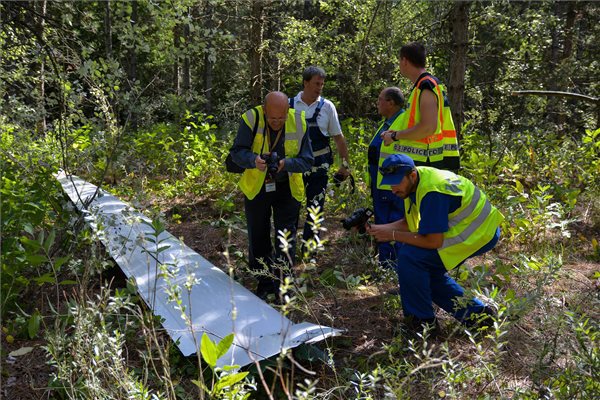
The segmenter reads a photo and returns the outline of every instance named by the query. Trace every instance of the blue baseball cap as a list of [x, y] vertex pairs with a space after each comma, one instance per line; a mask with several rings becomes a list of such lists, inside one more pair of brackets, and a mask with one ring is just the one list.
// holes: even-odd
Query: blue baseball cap
[[408, 173], [410, 173], [415, 167], [414, 161], [408, 156], [403, 154], [395, 154], [385, 159], [379, 170], [383, 176], [381, 183], [381, 185], [396, 185], [400, 183]]

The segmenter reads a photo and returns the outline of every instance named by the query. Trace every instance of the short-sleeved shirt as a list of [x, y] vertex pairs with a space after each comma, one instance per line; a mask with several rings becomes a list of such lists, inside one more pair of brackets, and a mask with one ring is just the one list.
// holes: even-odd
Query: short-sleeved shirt
[[[460, 208], [462, 197], [449, 195], [438, 192], [428, 192], [423, 198], [421, 202], [420, 213], [420, 220], [418, 230], [419, 234], [443, 233], [448, 231], [449, 214]], [[416, 206], [416, 193], [410, 194], [411, 206]], [[404, 215], [405, 214], [404, 201], [399, 201], [398, 204], [402, 209]]]
[[[324, 103], [317, 118], [317, 123], [321, 132], [326, 136], [331, 137], [341, 135], [342, 131], [335, 105], [327, 99], [324, 99]], [[299, 92], [294, 98], [294, 108], [301, 111], [305, 111], [305, 118], [308, 119], [312, 118], [317, 107], [321, 99], [320, 95], [313, 104], [308, 105], [302, 101], [302, 97], [303, 92]]]

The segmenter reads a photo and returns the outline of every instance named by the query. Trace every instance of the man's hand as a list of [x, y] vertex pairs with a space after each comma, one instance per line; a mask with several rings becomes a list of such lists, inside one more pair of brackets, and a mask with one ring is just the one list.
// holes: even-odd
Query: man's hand
[[280, 159], [282, 160], [279, 160], [278, 164], [278, 168], [277, 172], [279, 173], [280, 172], [284, 169], [285, 163], [285, 159]]
[[394, 140], [395, 136], [397, 135], [397, 131], [389, 130], [382, 132], [380, 136], [386, 145], [390, 145]]
[[367, 224], [366, 229], [367, 233], [375, 238], [377, 242], [389, 242], [393, 241], [393, 231], [392, 227], [388, 224], [382, 225], [374, 225], [376, 224], [371, 225]]
[[343, 178], [339, 180], [343, 181], [350, 175], [350, 171], [349, 168], [342, 166], [338, 169], [336, 175]]
[[255, 159], [256, 168], [261, 171], [265, 171], [267, 167], [266, 162], [260, 155], [257, 155]]

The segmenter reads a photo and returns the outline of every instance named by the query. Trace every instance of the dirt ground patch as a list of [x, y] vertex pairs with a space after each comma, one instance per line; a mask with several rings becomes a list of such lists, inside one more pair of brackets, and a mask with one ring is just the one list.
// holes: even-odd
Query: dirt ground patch
[[[307, 288], [306, 303], [290, 316], [295, 322], [308, 321], [336, 327], [345, 330], [341, 337], [330, 339], [327, 344], [332, 346], [336, 363], [340, 366], [352, 369], [375, 366], [377, 362], [387, 359], [386, 347], [396, 339], [401, 316], [398, 297], [385, 293], [396, 286], [394, 272], [376, 271], [373, 245], [367, 238], [354, 236], [343, 230], [337, 220], [331, 219], [324, 223], [327, 230], [324, 236], [329, 242], [314, 266], [300, 261], [295, 268], [297, 276], [303, 276]], [[233, 263], [240, 264], [240, 259], [246, 257], [247, 240], [243, 215], [222, 217], [211, 206], [210, 201], [202, 201], [191, 205], [180, 203], [171, 206], [165, 214], [170, 220], [168, 230], [201, 255], [220, 268], [226, 269], [225, 249], [239, 254]], [[49, 364], [44, 341], [18, 338], [10, 343], [4, 331], [0, 340], [2, 348], [0, 398], [15, 400], [47, 399], [51, 391], [48, 387], [52, 368]], [[588, 261], [580, 261], [563, 266], [556, 280], [544, 290], [556, 303], [556, 309], [582, 307], [596, 322], [600, 317], [598, 307], [586, 307], [586, 303], [597, 305], [600, 292], [600, 280], [593, 275], [600, 270], [600, 264]], [[536, 314], [540, 310], [534, 310], [510, 330], [502, 366], [506, 381], [515, 387], [531, 385], [530, 373], [541, 338]], [[321, 279], [327, 270], [340, 269], [348, 281], [337, 281], [331, 285], [325, 285]], [[460, 335], [449, 339], [455, 343], [457, 358], [462, 357], [461, 348], [469, 345], [468, 340]], [[457, 324], [442, 312], [438, 312], [441, 323], [446, 332], [452, 332]], [[323, 382], [331, 378], [326, 365], [318, 365], [314, 367]], [[238, 271], [242, 282], [252, 289], [253, 279], [242, 271]], [[20, 356], [9, 356], [9, 352], [32, 346], [32, 351]], [[352, 277], [362, 277], [359, 284], [352, 284]], [[171, 217], [175, 214], [183, 216], [175, 220]], [[225, 220], [237, 222], [226, 225]]]

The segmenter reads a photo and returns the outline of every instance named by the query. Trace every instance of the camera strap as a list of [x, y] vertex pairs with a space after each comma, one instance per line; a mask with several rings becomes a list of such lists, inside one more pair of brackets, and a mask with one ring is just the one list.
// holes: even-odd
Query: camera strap
[[[270, 148], [271, 153], [276, 147], [281, 137], [282, 131], [283, 133], [283, 127], [277, 134], [276, 138], [274, 142]], [[270, 128], [269, 129], [270, 131]]]
[[[271, 128], [267, 125], [266, 126], [267, 130], [266, 141], [269, 142], [269, 153], [271, 153], [276, 147], [281, 137], [282, 131], [283, 133], [283, 128], [278, 131], [276, 138], [272, 145], [270, 143], [271, 132]], [[265, 141], [264, 139], [263, 142], [261, 149], [261, 154], [263, 153]]]

